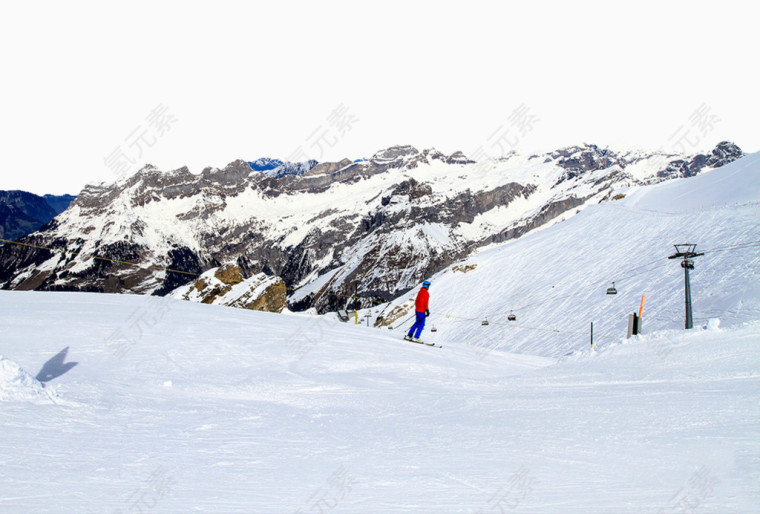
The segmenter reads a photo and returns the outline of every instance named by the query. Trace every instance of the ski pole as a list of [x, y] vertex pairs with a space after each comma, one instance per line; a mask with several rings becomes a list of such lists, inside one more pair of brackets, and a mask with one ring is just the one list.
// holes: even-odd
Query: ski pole
[[415, 315], [416, 314], [412, 314], [404, 320], [400, 322], [399, 323], [396, 327], [389, 327], [389, 329], [393, 329], [397, 328], [408, 321], [412, 319]]

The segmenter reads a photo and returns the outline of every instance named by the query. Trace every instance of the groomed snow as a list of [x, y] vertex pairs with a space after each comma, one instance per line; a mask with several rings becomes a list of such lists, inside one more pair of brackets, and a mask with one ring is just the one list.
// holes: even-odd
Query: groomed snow
[[4, 352], [28, 369], [37, 369], [68, 345], [68, 359], [80, 364], [52, 381], [70, 406], [3, 400], [3, 436], [0, 440], [0, 512], [350, 512], [677, 512], [687, 502], [704, 512], [754, 512], [760, 504], [760, 362], [758, 322], [727, 330], [666, 331], [577, 353], [562, 360], [494, 352], [483, 355], [457, 345], [434, 348], [402, 342], [386, 331], [325, 321], [136, 296], [2, 291], [0, 300]]

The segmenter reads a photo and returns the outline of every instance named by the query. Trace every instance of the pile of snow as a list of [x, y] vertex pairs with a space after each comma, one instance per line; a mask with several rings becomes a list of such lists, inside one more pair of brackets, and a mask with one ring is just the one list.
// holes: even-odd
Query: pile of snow
[[39, 404], [56, 403], [53, 395], [44, 388], [44, 385], [23, 369], [16, 363], [0, 355], [0, 401], [30, 402]]

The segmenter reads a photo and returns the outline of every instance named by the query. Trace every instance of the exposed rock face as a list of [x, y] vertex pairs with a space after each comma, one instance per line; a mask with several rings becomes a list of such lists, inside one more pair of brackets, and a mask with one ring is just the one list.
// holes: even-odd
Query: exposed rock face
[[732, 162], [744, 156], [743, 151], [734, 143], [728, 141], [724, 141], [719, 143], [708, 158], [706, 164], [707, 167], [714, 168], [720, 167]]
[[686, 178], [694, 176], [706, 168], [716, 168], [722, 166], [742, 157], [744, 154], [738, 146], [731, 142], [723, 141], [716, 146], [710, 154], [698, 154], [693, 156], [689, 159], [677, 159], [669, 162], [665, 168], [656, 174], [656, 177], [648, 181], [650, 183], [676, 178]]
[[[28, 246], [0, 246], [0, 288], [124, 292], [163, 295], [170, 293], [196, 301], [278, 311], [287, 304], [293, 311], [313, 307], [321, 312], [393, 299], [480, 246], [509, 240], [589, 204], [608, 199], [618, 189], [649, 180], [660, 181], [663, 161], [640, 153], [620, 155], [588, 144], [524, 158], [517, 155], [476, 165], [460, 152], [447, 156], [436, 150], [399, 146], [379, 151], [368, 160], [318, 164], [302, 174], [266, 175], [282, 165], [268, 159], [253, 162], [235, 161], [221, 169], [207, 168], [197, 176], [185, 168], [163, 173], [151, 165], [113, 184], [86, 187], [69, 209], [42, 230], [23, 239]], [[681, 160], [707, 166], [734, 159], [741, 151], [729, 143], [720, 143], [711, 156], [694, 156]], [[636, 165], [636, 177], [627, 171]]]
[[172, 297], [208, 304], [222, 305], [241, 308], [271, 312], [280, 312], [287, 307], [287, 289], [283, 280], [277, 277], [272, 277], [262, 273], [245, 279], [240, 267], [228, 264], [218, 268], [214, 268], [202, 274], [195, 282], [180, 287], [170, 293]]
[[586, 145], [582, 147], [577, 146], [561, 149], [554, 152], [550, 155], [550, 160], [553, 159], [557, 165], [573, 173], [578, 173], [598, 170], [608, 168], [614, 164], [625, 167], [625, 163], [620, 161], [615, 153], [606, 149], [600, 149], [595, 145]]
[[447, 164], [471, 164], [475, 162], [467, 158], [461, 151], [458, 151], [449, 156], [444, 159]]
[[323, 163], [315, 166], [306, 174], [310, 176], [324, 174], [331, 174], [352, 164], [352, 162], [348, 159], [344, 159], [336, 163]]
[[396, 146], [383, 150], [377, 152], [370, 160], [378, 164], [386, 163], [384, 164], [393, 163], [398, 165], [402, 163], [404, 159], [415, 156], [420, 154], [419, 150], [409, 145], [405, 145], [401, 146]]
[[247, 309], [271, 312], [282, 312], [287, 306], [287, 288], [284, 281], [280, 280], [267, 286], [262, 293], [258, 294], [255, 298], [246, 298], [240, 306]]
[[315, 159], [300, 163], [289, 163], [291, 162], [283, 163], [270, 171], [266, 171], [265, 174], [270, 177], [277, 178], [281, 178], [289, 175], [298, 176], [305, 174], [314, 168], [318, 163]]
[[588, 145], [584, 147], [572, 147], [559, 150], [551, 154], [551, 158], [555, 163], [567, 171], [558, 179], [557, 185], [586, 173], [606, 169], [616, 165], [619, 169], [623, 169], [626, 165], [625, 161], [621, 161], [615, 153], [606, 149], [602, 150], [595, 145]]
[[225, 265], [217, 269], [213, 276], [227, 286], [234, 286], [244, 281], [242, 270], [238, 267], [233, 265]]

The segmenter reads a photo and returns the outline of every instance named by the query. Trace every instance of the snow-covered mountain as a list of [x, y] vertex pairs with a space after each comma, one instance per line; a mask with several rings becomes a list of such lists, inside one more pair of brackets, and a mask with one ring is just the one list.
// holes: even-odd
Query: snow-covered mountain
[[317, 165], [318, 161], [314, 160], [310, 160], [302, 162], [285, 162], [278, 159], [266, 158], [261, 158], [254, 161], [249, 161], [248, 164], [254, 171], [262, 171], [267, 177], [281, 178], [288, 175], [300, 176], [309, 171]]
[[581, 145], [543, 154], [473, 162], [460, 152], [447, 156], [436, 150], [401, 146], [379, 151], [368, 161], [296, 164], [294, 173], [279, 172], [289, 164], [270, 159], [254, 160], [254, 168], [241, 159], [221, 169], [207, 168], [197, 175], [184, 168], [164, 173], [150, 165], [114, 183], [86, 187], [71, 207], [44, 230], [22, 240], [29, 245], [0, 248], [0, 287], [7, 289], [72, 290], [139, 293], [164, 295], [196, 279], [203, 272], [229, 263], [241, 269], [245, 279], [261, 273], [282, 279], [290, 292], [289, 306], [296, 310], [315, 307], [321, 312], [345, 306], [350, 296], [358, 296], [363, 306], [394, 298], [425, 278], [469, 255], [478, 248], [518, 237], [534, 229], [562, 220], [631, 186], [674, 178], [675, 174], [665, 172], [679, 160], [715, 168], [742, 154], [733, 144], [721, 143], [709, 157], [633, 153], [625, 155], [591, 145]]
[[[254, 312], [148, 296], [0, 291], [0, 326], [4, 327], [0, 363], [0, 404], [3, 414], [1, 512], [391, 512], [684, 513], [755, 513], [760, 502], [760, 350], [760, 266], [760, 152], [690, 178], [617, 189], [608, 200], [586, 206], [578, 215], [505, 243], [490, 245], [432, 276], [430, 315], [424, 337], [437, 348], [401, 341], [408, 295], [359, 314], [394, 319], [394, 331], [332, 321], [332, 315]], [[267, 288], [265, 276], [243, 278], [241, 269], [224, 265], [187, 285], [185, 293], [212, 304], [216, 293], [248, 301], [239, 286], [249, 280]], [[698, 243], [691, 279], [695, 329], [683, 330], [683, 270], [672, 256], [674, 243]], [[641, 294], [646, 294], [642, 336], [624, 339], [626, 317], [639, 309]], [[614, 279], [617, 295], [604, 294]], [[594, 321], [594, 347], [589, 336]]]

